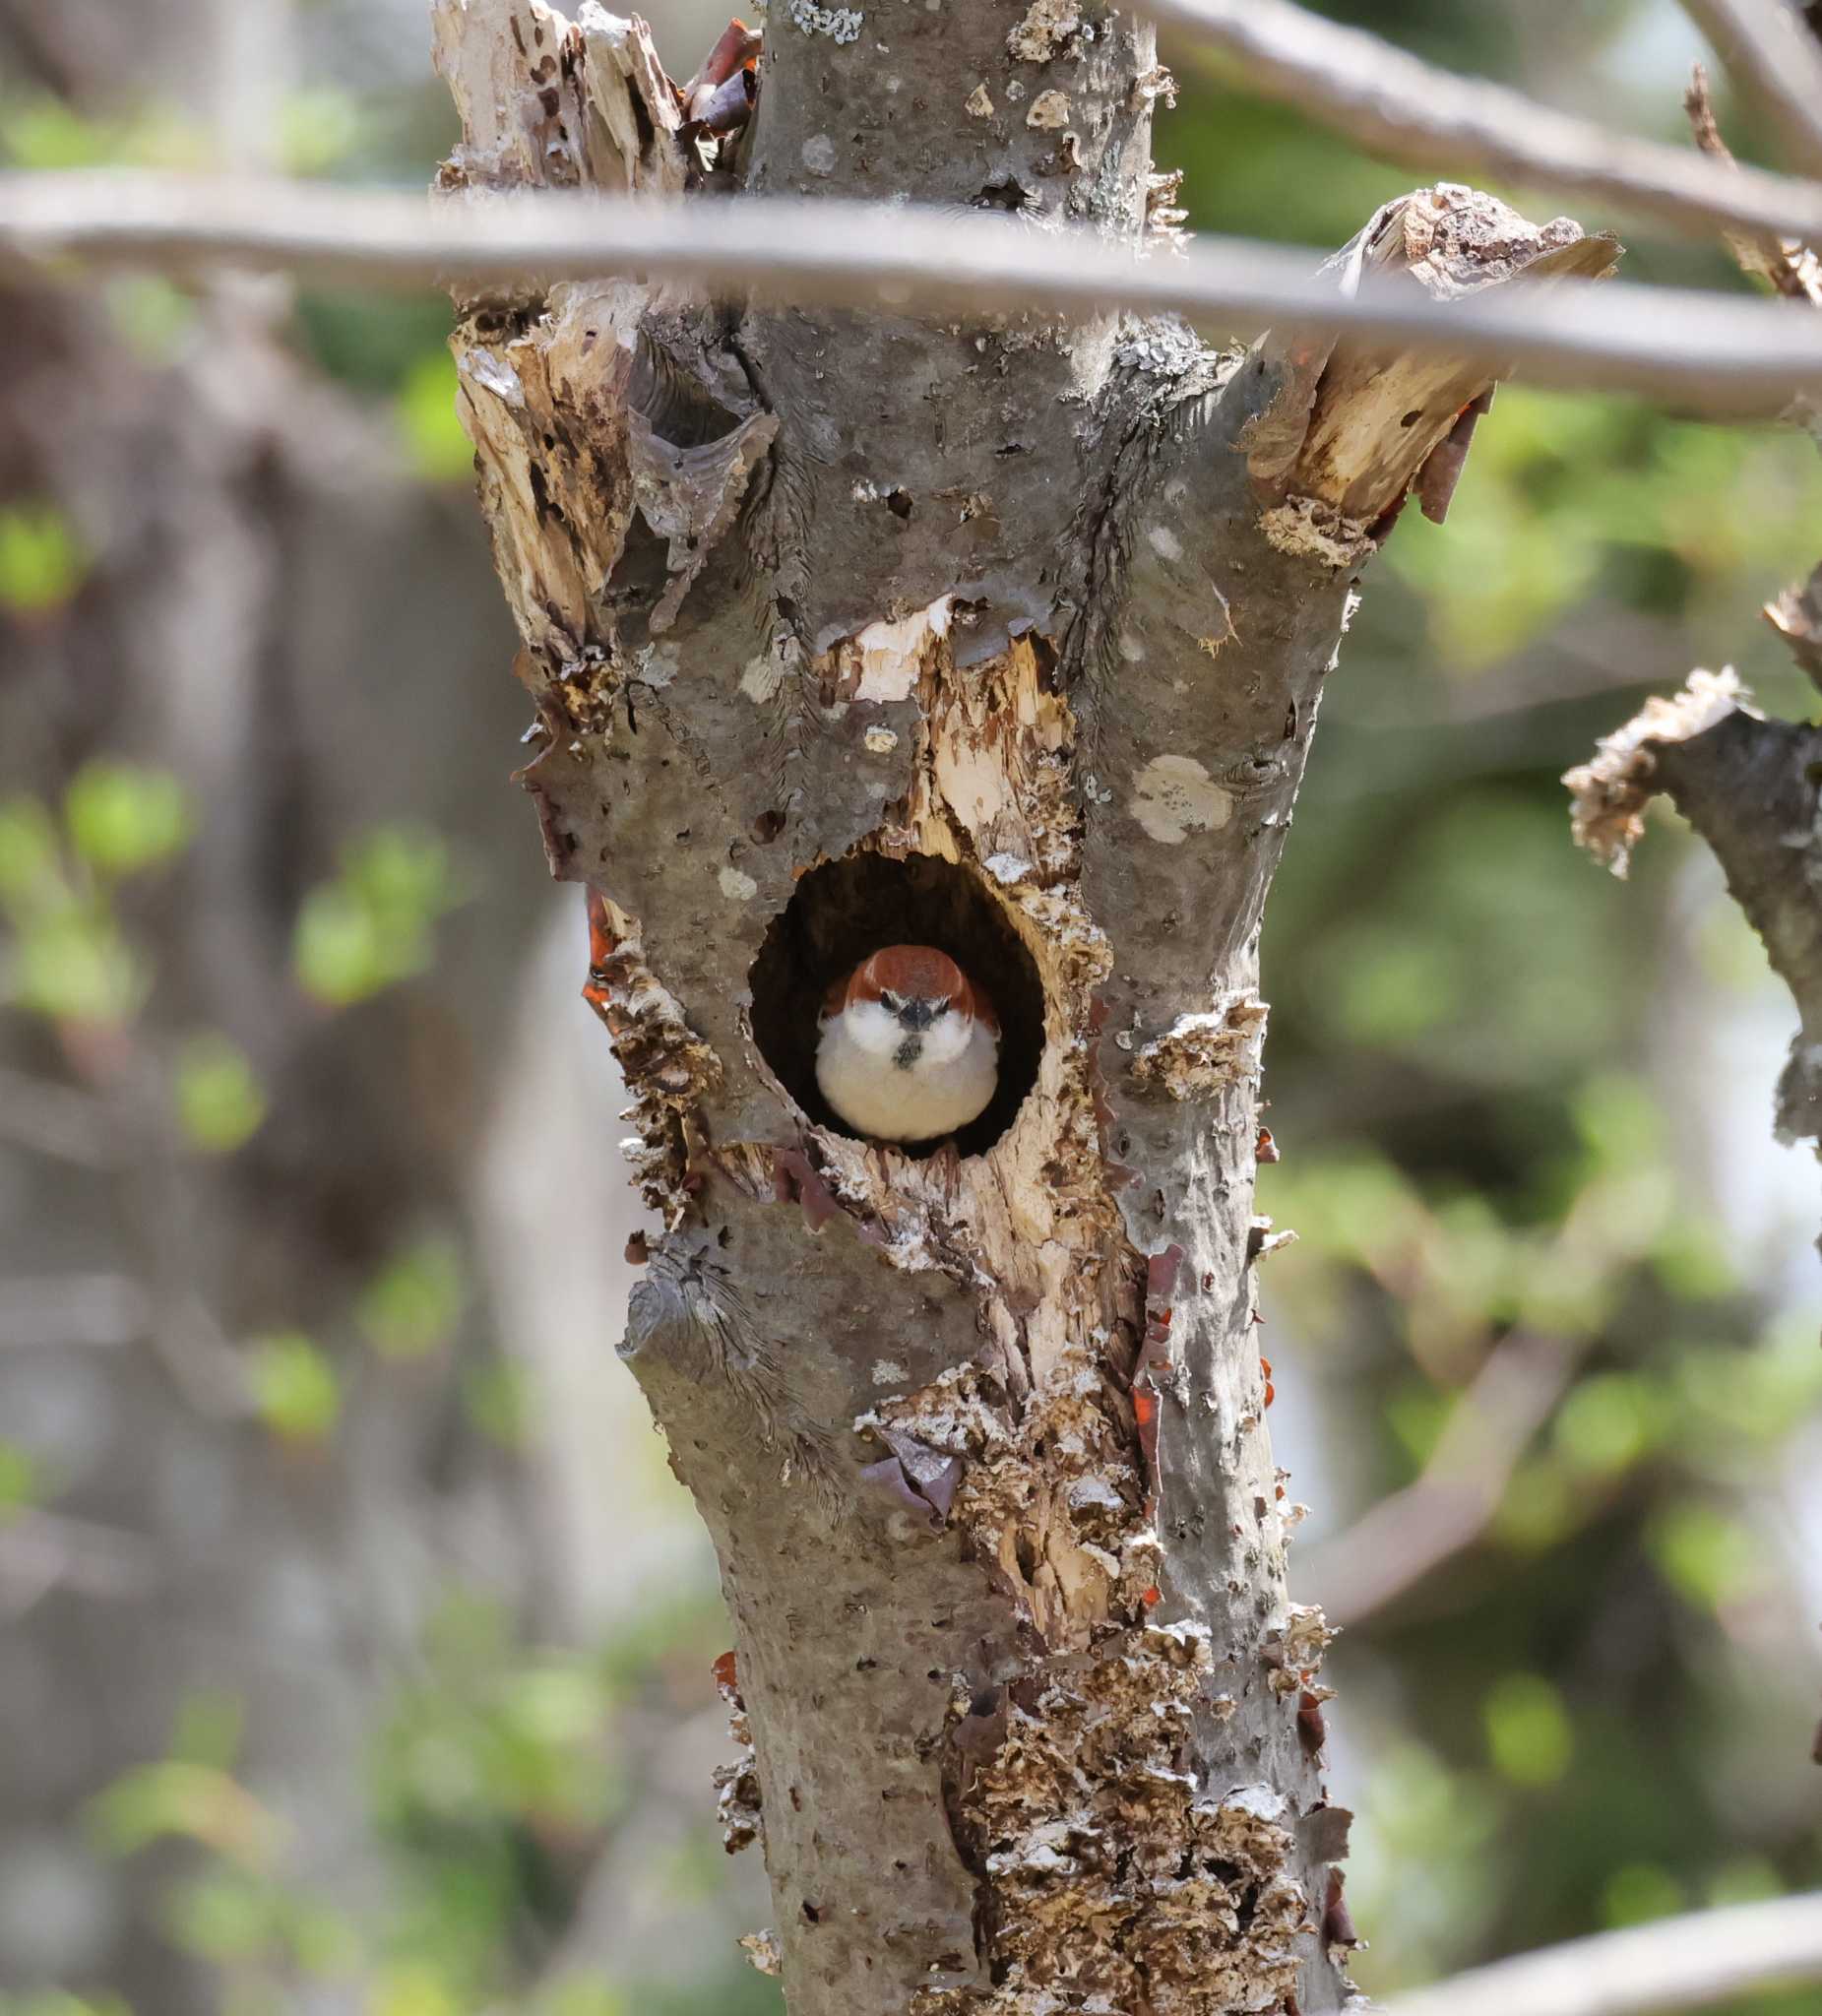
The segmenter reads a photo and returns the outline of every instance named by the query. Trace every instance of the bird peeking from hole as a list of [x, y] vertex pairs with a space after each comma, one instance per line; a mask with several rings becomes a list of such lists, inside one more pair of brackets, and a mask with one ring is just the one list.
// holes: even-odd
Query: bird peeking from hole
[[838, 1117], [856, 1134], [881, 1141], [918, 1143], [946, 1137], [978, 1117], [991, 1101], [997, 1084], [999, 1024], [990, 999], [947, 954], [928, 946], [900, 944], [878, 950], [829, 988], [821, 1019], [816, 1073], [818, 1087]]

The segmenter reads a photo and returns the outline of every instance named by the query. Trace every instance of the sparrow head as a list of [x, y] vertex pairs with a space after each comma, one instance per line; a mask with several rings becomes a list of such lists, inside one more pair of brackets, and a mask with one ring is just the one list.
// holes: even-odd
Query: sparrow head
[[824, 1007], [824, 1022], [844, 1017], [856, 1042], [882, 1054], [904, 1051], [909, 1045], [932, 1065], [958, 1055], [968, 1046], [977, 1024], [997, 1038], [998, 1022], [987, 996], [947, 954], [926, 945], [895, 945], [878, 950], [831, 987]]

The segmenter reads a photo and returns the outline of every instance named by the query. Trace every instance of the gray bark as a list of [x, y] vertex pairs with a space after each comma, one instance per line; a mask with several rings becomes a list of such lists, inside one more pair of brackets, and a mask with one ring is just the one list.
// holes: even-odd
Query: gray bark
[[[1350, 1996], [1338, 1861], [1348, 1825], [1320, 1782], [1322, 1618], [1286, 1596], [1287, 1525], [1255, 1332], [1260, 918], [1357, 577], [1412, 488], [1440, 517], [1490, 383], [1477, 369], [1302, 346], [1222, 356], [1171, 321], [919, 321], [901, 315], [725, 309], [621, 280], [463, 302], [455, 343], [487, 517], [544, 735], [527, 774], [553, 872], [591, 888], [597, 1001], [635, 1099], [640, 1179], [667, 1227], [635, 1292], [624, 1349], [715, 1539], [738, 1642], [729, 1683], [756, 1756], [725, 1790], [732, 1841], [761, 1827], [778, 1922], [762, 1948], [794, 2016], [1036, 2016], [1044, 2011], [1337, 2011]], [[1150, 170], [1150, 107], [1162, 87], [1149, 27], [1094, 7], [774, 8], [752, 123], [710, 153], [695, 152], [645, 33], [586, 6], [574, 27], [534, 0], [439, 0], [438, 50], [468, 135], [441, 178], [453, 196], [520, 183], [845, 195], [1017, 210], [1008, 230], [1094, 230], [1168, 253], [1167, 192]], [[919, 1158], [840, 1133], [808, 1069], [822, 985], [860, 952], [906, 936], [943, 943], [989, 986], [1007, 1023], [1003, 1097], [956, 1145]], [[1612, 251], [1561, 220], [1539, 233], [1491, 200], [1445, 188], [1390, 205], [1335, 265], [1338, 287], [1372, 266], [1444, 299], [1513, 278], [1604, 272]]]

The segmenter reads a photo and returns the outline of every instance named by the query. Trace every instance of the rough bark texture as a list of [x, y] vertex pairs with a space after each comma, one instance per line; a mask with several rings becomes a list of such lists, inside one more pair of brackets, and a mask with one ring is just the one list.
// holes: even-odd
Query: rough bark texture
[[[528, 772], [553, 872], [589, 885], [597, 947], [591, 983], [635, 1097], [636, 1167], [668, 1228], [635, 1295], [625, 1350], [716, 1540], [739, 1643], [727, 1676], [757, 1752], [723, 1794], [733, 1840], [761, 1828], [779, 1924], [755, 1956], [781, 1970], [791, 2016], [1036, 2016], [1044, 2011], [1336, 2011], [1350, 1996], [1339, 1876], [1348, 1824], [1319, 1780], [1322, 1618], [1286, 1598], [1287, 1505], [1266, 1433], [1254, 1298], [1259, 920], [1356, 579], [1411, 489], [1439, 517], [1490, 385], [1482, 374], [1339, 349], [1219, 355], [1171, 322], [922, 322], [904, 316], [728, 310], [624, 281], [459, 304], [464, 411], [542, 735]], [[1071, 4], [774, 8], [750, 124], [723, 140], [685, 127], [644, 31], [586, 4], [573, 25], [534, 0], [439, 0], [438, 50], [468, 130], [442, 180], [453, 196], [520, 182], [849, 195], [1008, 210], [1011, 230], [1089, 229], [1168, 247], [1170, 187], [1150, 172], [1150, 109], [1168, 83], [1133, 17]], [[907, 936], [947, 945], [1008, 1005], [1004, 1098], [957, 1146], [919, 1157], [845, 1137], [817, 1100], [807, 1061], [822, 987], [856, 953]], [[1561, 220], [1539, 232], [1491, 200], [1446, 187], [1392, 204], [1335, 265], [1338, 287], [1374, 265], [1443, 299], [1517, 276], [1604, 272], [1613, 249]]]

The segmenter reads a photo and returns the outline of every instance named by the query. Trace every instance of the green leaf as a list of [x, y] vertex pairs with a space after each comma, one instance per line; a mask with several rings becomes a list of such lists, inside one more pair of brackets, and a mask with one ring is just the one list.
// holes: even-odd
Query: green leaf
[[175, 1072], [175, 1100], [179, 1123], [190, 1144], [206, 1154], [227, 1154], [241, 1147], [261, 1125], [268, 1109], [265, 1095], [248, 1057], [229, 1038], [217, 1032], [193, 1036], [180, 1050]]
[[1502, 1677], [1482, 1704], [1489, 1754], [1496, 1770], [1512, 1784], [1534, 1789], [1556, 1783], [1567, 1770], [1573, 1751], [1573, 1730], [1559, 1691], [1547, 1680], [1536, 1674], [1514, 1673]]
[[461, 1317], [467, 1290], [460, 1253], [451, 1240], [432, 1236], [396, 1256], [362, 1291], [356, 1304], [356, 1320], [366, 1338], [382, 1355], [397, 1359], [420, 1358], [446, 1345]]
[[219, 1965], [261, 1958], [272, 1948], [277, 1928], [278, 1900], [267, 1884], [231, 1869], [217, 1869], [174, 1886], [163, 1901], [162, 1917], [169, 1935], [179, 1948]]
[[15, 914], [28, 905], [54, 901], [65, 893], [59, 865], [59, 844], [55, 824], [47, 808], [37, 798], [24, 793], [0, 799], [0, 904]]
[[87, 563], [67, 520], [53, 506], [42, 504], [0, 509], [0, 609], [28, 616], [40, 615], [64, 605], [73, 598], [87, 572]]
[[388, 1970], [374, 1984], [367, 1999], [367, 2016], [462, 2016], [461, 2007], [451, 1991], [426, 1964], [411, 1964]]
[[0, 1438], [0, 1527], [36, 1501], [41, 1492], [42, 1482], [38, 1464], [30, 1451], [17, 1443]]
[[429, 967], [434, 951], [432, 932], [435, 922], [461, 900], [448, 850], [439, 837], [420, 828], [399, 825], [375, 828], [344, 851], [342, 874], [310, 891], [301, 908], [293, 938], [293, 962], [301, 982], [317, 998], [338, 1008], [362, 1000]]
[[1704, 1501], [1688, 1501], [1665, 1507], [1646, 1535], [1648, 1549], [1665, 1579], [1691, 1604], [1711, 1611], [1753, 1591], [1763, 1582], [1762, 1546], [1742, 1523]]
[[91, 1802], [90, 1814], [105, 1847], [117, 1855], [125, 1856], [163, 1838], [190, 1839], [246, 1867], [267, 1867], [282, 1848], [285, 1831], [276, 1816], [224, 1771], [179, 1758], [168, 1758], [131, 1769]]
[[300, 1442], [321, 1442], [333, 1432], [343, 1404], [337, 1370], [310, 1338], [300, 1332], [286, 1332], [256, 1339], [249, 1354], [248, 1374], [257, 1412], [269, 1427], [284, 1438]]
[[347, 92], [319, 87], [294, 93], [282, 107], [279, 120], [278, 157], [284, 173], [300, 177], [322, 177], [343, 162], [354, 149], [360, 135], [360, 105]]
[[1635, 1372], [1591, 1375], [1577, 1384], [1563, 1402], [1553, 1428], [1553, 1444], [1572, 1468], [1584, 1474], [1616, 1477], [1636, 1464], [1658, 1444], [1666, 1428], [1669, 1409], [1665, 1394], [1653, 1381]]
[[475, 451], [458, 415], [458, 376], [453, 358], [444, 349], [425, 355], [409, 371], [394, 402], [396, 425], [413, 468], [424, 480], [437, 483], [467, 480], [472, 476]]
[[64, 799], [65, 822], [74, 850], [99, 873], [114, 876], [132, 874], [166, 861], [185, 849], [194, 831], [195, 817], [189, 796], [180, 780], [168, 772], [115, 760], [97, 759], [86, 764], [71, 781]]
[[1632, 1863], [1615, 1870], [1606, 1883], [1603, 1899], [1604, 1923], [1615, 1928], [1644, 1922], [1677, 1914], [1683, 1906], [1682, 1886], [1668, 1870], [1655, 1864]]
[[103, 906], [70, 901], [43, 914], [31, 916], [19, 929], [16, 952], [15, 994], [21, 1007], [55, 1021], [105, 1026], [126, 1023], [139, 1011], [150, 988], [150, 974]]

